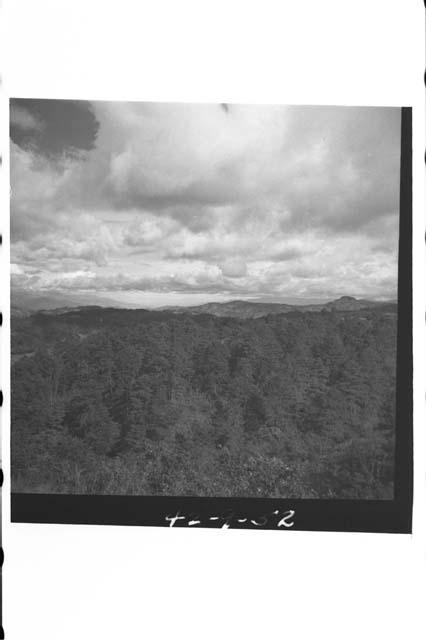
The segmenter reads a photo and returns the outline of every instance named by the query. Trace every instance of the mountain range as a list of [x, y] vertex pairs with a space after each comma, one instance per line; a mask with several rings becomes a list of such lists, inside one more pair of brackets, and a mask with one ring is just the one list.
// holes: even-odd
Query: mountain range
[[372, 301], [363, 299], [359, 299], [349, 296], [343, 296], [338, 299], [326, 303], [298, 305], [290, 304], [256, 302], [237, 300], [221, 303], [209, 303], [197, 306], [187, 307], [163, 307], [162, 310], [166, 310], [173, 313], [189, 313], [193, 315], [204, 314], [208, 314], [222, 317], [251, 318], [256, 318], [272, 314], [279, 314], [293, 312], [350, 311], [355, 311], [363, 309], [372, 308], [383, 305], [383, 302]]
[[[215, 302], [208, 303], [197, 306], [168, 306], [154, 309], [155, 312], [166, 312], [170, 314], [211, 315], [219, 317], [228, 317], [244, 319], [254, 319], [273, 314], [283, 314], [293, 312], [321, 312], [344, 311], [355, 311], [380, 307], [384, 305], [395, 305], [396, 301], [381, 302], [355, 298], [350, 296], [343, 296], [338, 299], [324, 303], [314, 304], [300, 304], [271, 303], [236, 300], [221, 303]], [[101, 309], [103, 305], [76, 305], [77, 300], [66, 306], [55, 307], [47, 303], [45, 308], [42, 307], [43, 301], [42, 298], [37, 306], [13, 304], [11, 308], [11, 316], [16, 317], [26, 317], [36, 312], [51, 315], [60, 315], [64, 313], [77, 311], [86, 308]], [[110, 304], [106, 307], [110, 309], [114, 306]], [[45, 301], [51, 303], [54, 301], [49, 299]]]

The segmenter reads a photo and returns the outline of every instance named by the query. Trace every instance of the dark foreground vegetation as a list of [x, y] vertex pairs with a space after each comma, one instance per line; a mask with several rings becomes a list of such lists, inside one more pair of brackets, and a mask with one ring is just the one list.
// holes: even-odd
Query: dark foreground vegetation
[[61, 313], [38, 313], [12, 320], [12, 487], [14, 491], [53, 493], [125, 494], [326, 498], [392, 498], [393, 486], [396, 353], [396, 305], [384, 305], [369, 309], [312, 313], [293, 312], [243, 320], [223, 317], [88, 307]]

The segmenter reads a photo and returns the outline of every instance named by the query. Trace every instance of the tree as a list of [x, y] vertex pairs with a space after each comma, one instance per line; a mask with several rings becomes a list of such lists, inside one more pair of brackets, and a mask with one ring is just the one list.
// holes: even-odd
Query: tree
[[83, 433], [83, 438], [97, 455], [104, 455], [110, 452], [116, 442], [119, 435], [119, 429], [117, 424], [112, 420], [104, 406], [100, 404], [93, 404], [86, 407], [80, 418], [80, 427]]

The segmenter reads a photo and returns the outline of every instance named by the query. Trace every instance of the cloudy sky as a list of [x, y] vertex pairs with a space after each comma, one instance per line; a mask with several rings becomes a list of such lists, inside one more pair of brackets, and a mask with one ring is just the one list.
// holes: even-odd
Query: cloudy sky
[[326, 301], [343, 295], [381, 299], [396, 298], [400, 143], [400, 110], [396, 108], [304, 107], [97, 102], [12, 99], [11, 104], [11, 246], [12, 296], [55, 296], [64, 300], [146, 307], [237, 299], [298, 302]]

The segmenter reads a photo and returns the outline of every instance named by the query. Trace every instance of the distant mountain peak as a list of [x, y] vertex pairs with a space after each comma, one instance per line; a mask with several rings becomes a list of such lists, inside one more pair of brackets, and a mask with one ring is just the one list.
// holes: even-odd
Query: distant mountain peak
[[207, 314], [225, 317], [235, 317], [243, 319], [256, 318], [268, 315], [295, 312], [307, 312], [354, 311], [376, 307], [381, 303], [362, 299], [358, 299], [352, 296], [345, 295], [337, 299], [326, 303], [304, 304], [294, 304], [278, 303], [262, 301], [254, 302], [256, 301], [233, 300], [222, 302], [214, 302], [203, 304], [198, 306], [182, 307], [168, 307], [163, 309], [173, 313], [202, 314]]

